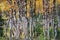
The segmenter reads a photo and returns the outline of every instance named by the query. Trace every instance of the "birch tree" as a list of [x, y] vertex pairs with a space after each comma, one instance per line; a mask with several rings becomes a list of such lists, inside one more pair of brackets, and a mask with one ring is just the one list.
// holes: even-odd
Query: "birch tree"
[[12, 9], [10, 9], [9, 20], [10, 32], [10, 40], [12, 40], [12, 29], [13, 25], [12, 16]]
[[23, 10], [22, 15], [22, 23], [23, 27], [22, 25], [24, 34], [24, 40], [28, 40], [28, 25], [27, 27], [28, 24], [26, 16], [27, 12], [26, 10], [28, 10], [26, 8], [27, 4], [27, 0], [22, 0], [22, 5], [23, 3], [22, 8], [22, 12]]
[[55, 24], [55, 20], [57, 19], [55, 19], [57, 15], [56, 14], [56, 0], [53, 0], [53, 12], [52, 16], [53, 14], [52, 20], [53, 18], [53, 24], [54, 36], [54, 40], [56, 40], [57, 32], [57, 25]]
[[29, 25], [30, 29], [30, 40], [33, 40], [32, 35], [32, 30], [33, 24], [33, 20], [32, 15], [33, 17], [32, 13], [33, 15], [33, 0], [30, 0], [30, 17], [29, 21], [30, 19], [29, 23], [30, 27]]
[[57, 13], [58, 23], [58, 27], [60, 27], [60, 13], [59, 15], [60, 11], [60, 5], [57, 5], [57, 10], [55, 11], [57, 11], [56, 15]]
[[43, 19], [44, 27], [43, 25], [44, 29], [44, 40], [49, 40], [49, 14], [48, 16], [49, 12], [49, 0], [43, 0], [43, 8], [44, 12], [43, 15]]

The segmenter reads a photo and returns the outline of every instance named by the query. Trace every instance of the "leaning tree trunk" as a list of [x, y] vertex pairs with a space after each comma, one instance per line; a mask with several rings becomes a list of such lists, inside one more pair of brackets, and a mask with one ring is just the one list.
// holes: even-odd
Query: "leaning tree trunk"
[[49, 40], [49, 0], [43, 0], [43, 7], [44, 11], [43, 15], [43, 19], [44, 27], [43, 25], [44, 29], [44, 40]]

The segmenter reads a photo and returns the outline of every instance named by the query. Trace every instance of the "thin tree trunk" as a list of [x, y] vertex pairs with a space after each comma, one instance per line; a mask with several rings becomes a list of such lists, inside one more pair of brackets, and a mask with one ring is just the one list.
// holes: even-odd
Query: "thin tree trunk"
[[18, 21], [16, 17], [16, 9], [13, 10], [13, 12], [14, 22], [15, 30], [15, 34], [14, 32], [15, 36], [15, 40], [18, 40], [19, 36], [18, 27]]
[[12, 9], [10, 9], [9, 19], [10, 17], [9, 21], [10, 31], [10, 40], [12, 40], [12, 29], [13, 25], [12, 16]]
[[30, 33], [30, 40], [32, 40], [32, 20], [31, 16], [29, 21]]
[[30, 40], [33, 40], [33, 35], [32, 30], [33, 32], [32, 28], [33, 30], [33, 16], [34, 12], [32, 11], [34, 11], [33, 6], [33, 0], [30, 0]]
[[57, 32], [57, 25], [55, 24], [56, 12], [56, 0], [53, 0], [53, 20], [54, 24], [53, 24], [54, 36], [54, 40], [56, 40]]
[[44, 29], [44, 40], [49, 40], [49, 0], [43, 0], [43, 4], [44, 8], [43, 6], [44, 12], [43, 17], [44, 19], [43, 18], [44, 22], [44, 27], [43, 25]]
[[24, 37], [25, 35], [24, 40], [28, 40], [28, 24], [26, 16], [27, 12], [27, 8], [26, 10], [27, 4], [27, 0], [23, 0], [22, 3], [23, 3], [22, 10], [23, 11], [22, 18], [23, 27]]
[[7, 34], [9, 22], [9, 18], [6, 22], [6, 40], [8, 40], [8, 35]]

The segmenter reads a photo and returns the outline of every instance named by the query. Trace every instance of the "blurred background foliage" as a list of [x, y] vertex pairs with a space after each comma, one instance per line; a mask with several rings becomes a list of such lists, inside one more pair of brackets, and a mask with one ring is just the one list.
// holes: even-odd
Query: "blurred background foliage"
[[[37, 33], [35, 35], [38, 40], [44, 40], [44, 38], [43, 35], [44, 37], [43, 30], [43, 24], [39, 24], [42, 23], [42, 19], [43, 21], [42, 17], [43, 7], [42, 3], [43, 5], [42, 0], [36, 0], [36, 10], [37, 16], [34, 16], [33, 19], [36, 20], [35, 28], [33, 32]], [[6, 0], [2, 0], [1, 2], [0, 0], [0, 26], [4, 26], [4, 21], [8, 20], [7, 19], [7, 17], [4, 16], [8, 15], [8, 14], [5, 12], [9, 10], [11, 6], [14, 6], [14, 4], [10, 5]], [[4, 30], [3, 32], [4, 28], [2, 27], [0, 27], [0, 40], [5, 40], [5, 39]], [[49, 31], [50, 35], [50, 38], [53, 39], [54, 37], [53, 38], [54, 33], [53, 35], [53, 30], [51, 26], [49, 30], [51, 31]], [[60, 29], [59, 27], [57, 31], [58, 35], [57, 37], [58, 39], [59, 40], [60, 38]], [[57, 6], [60, 5], [60, 0], [57, 0], [57, 4], [56, 2]], [[56, 17], [55, 22], [55, 24], [58, 25], [58, 22]], [[27, 6], [27, 11], [29, 11], [29, 7], [30, 8], [28, 3]], [[52, 4], [52, 0], [50, 0], [50, 4], [51, 4]], [[39, 8], [41, 12], [39, 13], [38, 14]], [[3, 16], [4, 15], [2, 18], [2, 12], [4, 12]], [[22, 39], [24, 35], [22, 32]], [[59, 10], [59, 15], [60, 13], [60, 8]], [[8, 34], [9, 36], [9, 32], [8, 30]], [[53, 6], [51, 5], [50, 5], [50, 7]], [[29, 16], [29, 12], [28, 15], [26, 16]], [[26, 1], [29, 2], [29, 0]], [[10, 28], [6, 29], [9, 30], [9, 29]], [[13, 1], [14, 3], [14, 0]], [[51, 10], [51, 9], [50, 8], [50, 10]], [[5, 14], [6, 14], [7, 15], [5, 15]], [[5, 18], [6, 18], [6, 19], [5, 19]]]

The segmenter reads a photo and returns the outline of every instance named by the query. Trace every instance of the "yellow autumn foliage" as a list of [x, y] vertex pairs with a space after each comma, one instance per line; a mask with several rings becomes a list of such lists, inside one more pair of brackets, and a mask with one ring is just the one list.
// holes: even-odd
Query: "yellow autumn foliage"
[[[8, 5], [10, 4], [5, 0], [1, 0], [3, 1], [0, 3], [0, 6], [1, 10], [5, 11], [10, 9], [11, 6], [14, 6], [14, 1], [16, 0], [12, 0], [12, 5]], [[43, 12], [43, 5], [42, 1], [44, 0], [36, 0], [36, 11], [37, 13], [40, 9], [41, 12]], [[29, 0], [26, 1], [28, 1], [27, 10], [29, 10]], [[59, 3], [60, 5], [60, 0], [56, 0], [58, 5]], [[51, 5], [53, 0], [50, 0], [50, 7]]]

